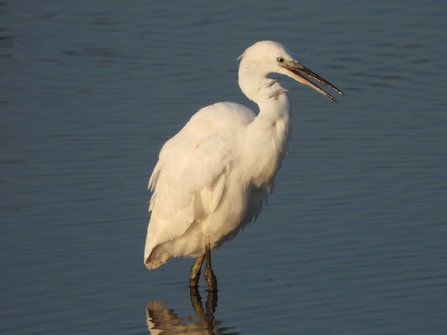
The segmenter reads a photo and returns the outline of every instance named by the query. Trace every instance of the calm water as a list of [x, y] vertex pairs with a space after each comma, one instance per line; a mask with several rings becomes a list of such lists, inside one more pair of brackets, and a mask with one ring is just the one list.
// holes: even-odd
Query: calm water
[[[0, 288], [0, 333], [5, 334], [146, 334], [168, 328], [166, 333], [207, 333], [207, 315], [191, 303], [187, 280], [191, 259], [174, 259], [155, 271], [147, 271], [141, 261], [148, 217], [146, 184], [161, 145], [199, 108], [224, 99], [252, 106], [237, 88], [237, 57], [256, 40], [271, 39], [287, 45], [302, 63], [346, 92], [338, 106], [309, 88], [282, 77], [294, 107], [293, 136], [288, 155], [279, 174], [275, 193], [259, 218], [238, 237], [214, 253], [214, 265], [220, 288], [214, 319], [216, 334], [442, 334], [447, 330], [447, 74], [447, 8], [444, 1], [373, 1], [365, 3], [322, 1], [228, 1], [224, 2], [194, 1], [172, 4], [165, 1], [11, 1], [0, 3]], [[206, 291], [200, 291], [205, 305]]]

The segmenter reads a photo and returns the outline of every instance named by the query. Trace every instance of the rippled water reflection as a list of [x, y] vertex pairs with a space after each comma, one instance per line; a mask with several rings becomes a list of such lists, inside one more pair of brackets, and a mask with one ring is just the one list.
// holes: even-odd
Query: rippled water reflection
[[173, 309], [166, 309], [161, 302], [155, 301], [147, 303], [147, 322], [149, 330], [151, 334], [157, 334], [161, 332], [168, 334], [186, 334], [190, 333], [199, 334], [224, 334], [231, 335], [240, 333], [234, 332], [231, 327], [223, 327], [220, 320], [215, 319], [214, 314], [216, 310], [218, 299], [218, 292], [208, 292], [205, 306], [202, 302], [202, 298], [198, 290], [191, 288], [190, 292], [191, 304], [195, 314], [182, 317], [178, 316]]

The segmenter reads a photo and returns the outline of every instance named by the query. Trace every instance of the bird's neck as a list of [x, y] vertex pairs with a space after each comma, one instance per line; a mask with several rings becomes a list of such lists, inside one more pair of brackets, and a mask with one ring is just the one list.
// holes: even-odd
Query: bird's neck
[[287, 151], [287, 145], [289, 137], [290, 128], [289, 123], [289, 102], [284, 88], [282, 88], [278, 82], [254, 71], [253, 73], [240, 75], [239, 85], [248, 98], [257, 103], [259, 107], [259, 113], [252, 123], [248, 125], [246, 134], [245, 145], [247, 151], [244, 158], [251, 173], [249, 177], [250, 183], [258, 187], [265, 187], [270, 190], [273, 186], [273, 181], [276, 174]]
[[263, 99], [263, 97], [272, 93], [272, 87], [277, 81], [266, 77], [268, 73], [261, 71], [258, 67], [246, 62], [242, 61], [239, 68], [239, 85], [243, 93], [251, 100], [259, 104], [259, 101]]
[[267, 77], [268, 73], [261, 71], [259, 67], [253, 66], [250, 64], [241, 63], [239, 70], [239, 85], [243, 93], [251, 100], [258, 104], [259, 108], [259, 114], [257, 118], [268, 119], [273, 123], [277, 119], [289, 119], [289, 104], [285, 89], [275, 80]]
[[265, 188], [270, 193], [273, 188], [274, 183], [274, 179], [283, 159], [287, 152], [288, 143], [290, 131], [289, 116], [289, 104], [287, 96], [283, 90], [279, 90], [273, 97], [262, 99], [257, 101], [260, 109], [259, 113], [253, 121], [247, 126], [244, 141], [244, 157], [245, 165], [249, 174], [245, 176], [248, 183], [257, 188]]

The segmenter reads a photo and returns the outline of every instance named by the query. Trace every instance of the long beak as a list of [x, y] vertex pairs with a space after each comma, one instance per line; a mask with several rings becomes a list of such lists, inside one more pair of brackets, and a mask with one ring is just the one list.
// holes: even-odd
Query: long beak
[[315, 80], [333, 89], [340, 94], [344, 96], [344, 93], [336, 87], [321, 77], [305, 67], [296, 61], [291, 62], [285, 62], [282, 64], [278, 64], [289, 71], [289, 76], [302, 83], [311, 87], [320, 93], [324, 95], [333, 101], [339, 103], [336, 99], [317, 85], [310, 81], [307, 77]]

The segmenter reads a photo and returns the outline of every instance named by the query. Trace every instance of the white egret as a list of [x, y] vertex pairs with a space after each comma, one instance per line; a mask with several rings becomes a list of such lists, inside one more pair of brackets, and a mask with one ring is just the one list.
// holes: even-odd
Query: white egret
[[217, 282], [211, 266], [210, 252], [235, 237], [242, 228], [256, 219], [274, 186], [274, 179], [286, 154], [289, 137], [289, 102], [284, 88], [276, 80], [266, 77], [270, 73], [283, 74], [311, 87], [332, 100], [338, 101], [307, 78], [313, 79], [343, 94], [340, 90], [299, 63], [283, 45], [272, 41], [260, 41], [251, 46], [240, 56], [239, 83], [242, 92], [259, 106], [259, 114], [238, 103], [222, 102], [208, 106], [198, 111], [178, 133], [164, 144], [159, 155], [159, 159], [149, 181], [149, 187], [152, 192], [149, 209], [151, 213], [144, 254], [144, 262], [148, 269], [156, 268], [175, 256], [198, 257], [190, 270], [190, 287], [197, 287], [203, 261], [206, 257], [205, 280], [210, 291], [217, 291]]

